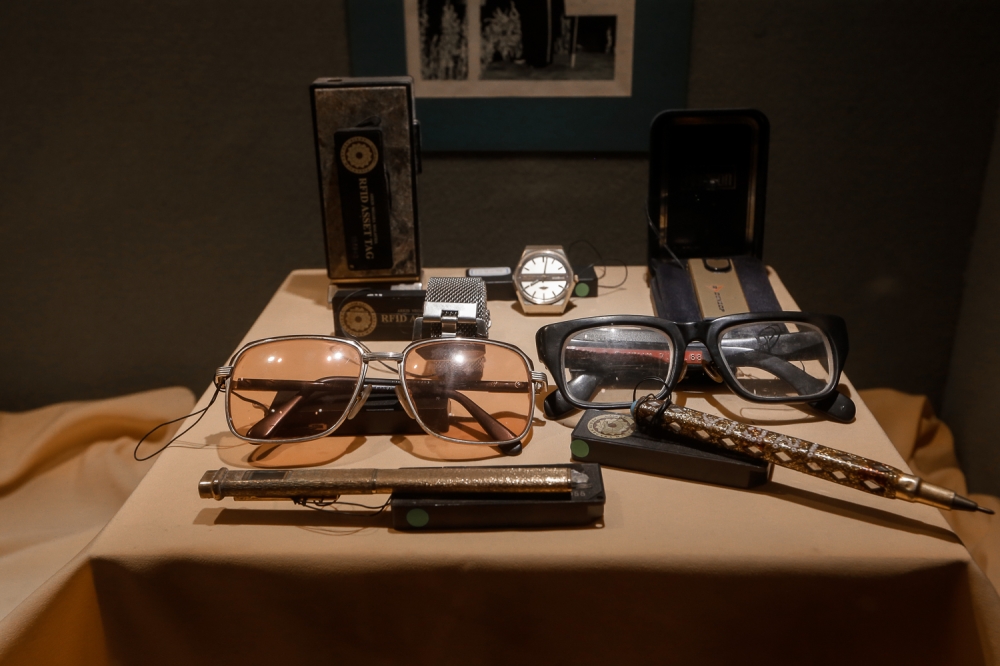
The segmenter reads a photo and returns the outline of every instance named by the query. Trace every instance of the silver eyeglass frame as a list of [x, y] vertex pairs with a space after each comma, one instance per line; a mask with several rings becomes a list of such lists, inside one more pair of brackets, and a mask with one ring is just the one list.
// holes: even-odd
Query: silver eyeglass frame
[[[381, 383], [395, 385], [396, 395], [408, 416], [414, 419], [425, 433], [439, 439], [456, 443], [483, 446], [502, 446], [520, 442], [531, 432], [537, 394], [548, 386], [545, 372], [535, 371], [531, 359], [517, 346], [507, 343], [488, 339], [457, 337], [424, 339], [411, 342], [400, 352], [373, 352], [357, 340], [332, 336], [314, 335], [289, 335], [272, 337], [249, 342], [234, 353], [228, 365], [217, 368], [214, 381], [216, 387], [225, 393], [225, 409], [227, 424], [232, 434], [244, 441], [257, 444], [279, 444], [311, 441], [331, 435], [346, 421], [357, 416], [372, 391], [365, 383], [370, 362], [397, 362], [398, 378], [378, 378]], [[230, 400], [233, 382], [229, 381], [240, 359], [247, 351], [265, 344], [291, 340], [318, 340], [346, 344], [356, 349], [361, 357], [361, 370], [349, 402], [342, 415], [333, 426], [322, 432], [305, 437], [282, 439], [265, 439], [251, 438], [236, 432], [230, 410]], [[419, 416], [406, 385], [404, 360], [412, 350], [433, 345], [452, 344], [456, 342], [469, 342], [500, 347], [517, 353], [524, 362], [529, 377], [530, 401], [525, 430], [512, 440], [486, 441], [472, 441], [449, 437], [436, 433], [427, 426]]]

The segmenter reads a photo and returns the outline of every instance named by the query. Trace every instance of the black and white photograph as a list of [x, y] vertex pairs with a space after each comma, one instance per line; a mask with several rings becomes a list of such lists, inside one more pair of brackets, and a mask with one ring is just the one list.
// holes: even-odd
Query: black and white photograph
[[464, 80], [468, 78], [469, 62], [467, 9], [465, 0], [419, 0], [420, 78], [424, 80]]
[[480, 79], [499, 80], [613, 80], [615, 76], [615, 44], [617, 16], [588, 14], [588, 3], [569, 0], [485, 0], [481, 5], [480, 25], [481, 47]]
[[416, 95], [424, 97], [578, 97], [630, 96], [631, 90], [635, 0], [420, 0], [403, 0], [406, 18], [408, 70], [415, 80]]

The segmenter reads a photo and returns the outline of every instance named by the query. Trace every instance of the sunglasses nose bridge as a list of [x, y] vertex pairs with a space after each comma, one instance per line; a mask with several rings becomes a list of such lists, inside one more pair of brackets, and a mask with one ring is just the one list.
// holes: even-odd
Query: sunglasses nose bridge
[[385, 362], [387, 361], [402, 362], [403, 358], [403, 353], [399, 352], [366, 352], [362, 355], [365, 362], [380, 361]]

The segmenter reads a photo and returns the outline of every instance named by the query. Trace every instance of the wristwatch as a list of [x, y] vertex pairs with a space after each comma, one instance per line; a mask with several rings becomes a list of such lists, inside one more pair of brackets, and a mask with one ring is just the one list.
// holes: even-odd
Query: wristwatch
[[533, 246], [529, 245], [524, 250], [513, 275], [513, 281], [517, 297], [525, 314], [562, 314], [568, 305], [577, 281], [576, 277], [562, 246]]

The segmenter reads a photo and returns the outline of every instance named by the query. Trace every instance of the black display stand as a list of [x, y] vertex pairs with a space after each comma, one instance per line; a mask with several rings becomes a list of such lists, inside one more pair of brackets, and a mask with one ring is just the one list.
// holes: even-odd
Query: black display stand
[[[630, 415], [591, 409], [586, 411], [572, 433], [571, 452], [574, 460], [599, 463], [604, 465], [738, 488], [749, 488], [761, 485], [770, 479], [772, 468], [770, 464], [741, 454], [707, 446], [703, 443], [680, 436], [665, 439], [655, 438], [639, 432], [627, 432], [635, 426]], [[600, 423], [601, 418], [605, 420], [604, 430], [615, 436], [602, 436], [590, 429], [591, 422]], [[623, 428], [626, 422], [634, 425]]]
[[587, 475], [590, 481], [586, 486], [577, 488], [570, 493], [513, 494], [501, 495], [442, 495], [436, 497], [395, 493], [390, 498], [392, 525], [396, 530], [417, 531], [429, 531], [454, 529], [567, 527], [588, 525], [601, 518], [604, 511], [605, 495], [600, 465], [585, 462], [565, 464], [558, 467], [571, 467]]

